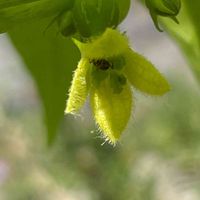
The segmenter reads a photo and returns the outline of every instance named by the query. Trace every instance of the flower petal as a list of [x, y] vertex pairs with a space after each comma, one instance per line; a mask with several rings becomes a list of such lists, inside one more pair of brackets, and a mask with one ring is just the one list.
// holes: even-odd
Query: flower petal
[[90, 64], [88, 60], [89, 59], [82, 58], [79, 63], [77, 68], [75, 72], [69, 92], [69, 97], [67, 101], [67, 105], [66, 108], [65, 113], [70, 113], [75, 114], [83, 105], [84, 104], [88, 94], [89, 87], [87, 81], [87, 76]]
[[118, 56], [124, 53], [129, 46], [128, 42], [128, 38], [117, 30], [115, 29], [107, 28], [106, 30], [101, 36], [92, 38], [91, 39], [89, 42], [85, 43], [83, 43], [75, 39], [73, 40], [81, 52], [82, 56], [85, 57], [95, 59], [104, 59], [106, 58]]
[[139, 54], [130, 49], [126, 52], [125, 56], [126, 62], [126, 66], [124, 67], [125, 73], [130, 83], [136, 88], [143, 92], [147, 93], [151, 95], [162, 95], [169, 91], [170, 89], [169, 83], [167, 81], [161, 74], [154, 66], [152, 63], [151, 63], [145, 58]]
[[115, 144], [120, 137], [122, 133], [123, 130], [125, 129], [131, 114], [132, 106], [132, 95], [130, 87], [127, 83], [123, 89], [120, 93], [115, 93], [114, 94], [113, 89], [110, 85], [109, 79], [108, 79], [102, 83], [98, 88], [92, 88], [91, 91], [91, 105], [94, 115], [96, 121], [105, 136], [106, 140], [113, 144]]

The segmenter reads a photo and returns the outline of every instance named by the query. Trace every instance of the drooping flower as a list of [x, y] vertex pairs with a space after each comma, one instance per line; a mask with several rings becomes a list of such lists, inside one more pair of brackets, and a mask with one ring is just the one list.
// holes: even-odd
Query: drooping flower
[[97, 124], [103, 133], [105, 139], [114, 145], [118, 141], [122, 133], [125, 129], [130, 118], [134, 102], [131, 87], [132, 86], [143, 92], [152, 95], [164, 95], [170, 88], [168, 83], [166, 80], [151, 63], [142, 56], [135, 52], [130, 48], [128, 40], [126, 36], [115, 29], [108, 28], [102, 35], [94, 38], [84, 43], [74, 40], [81, 53], [81, 59], [75, 72], [70, 90], [69, 91], [69, 97], [67, 101], [66, 111], [64, 112], [76, 114], [85, 102], [88, 95], [90, 96], [90, 104]]

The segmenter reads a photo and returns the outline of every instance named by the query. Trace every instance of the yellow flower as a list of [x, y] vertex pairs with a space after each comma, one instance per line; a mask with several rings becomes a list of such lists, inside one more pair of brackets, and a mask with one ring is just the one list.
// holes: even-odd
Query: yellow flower
[[103, 35], [92, 39], [85, 43], [75, 40], [76, 45], [79, 47], [82, 57], [75, 72], [70, 90], [66, 108], [66, 113], [70, 113], [74, 114], [79, 111], [79, 110], [84, 103], [88, 95], [90, 96], [90, 104], [97, 124], [102, 132], [105, 139], [114, 145], [118, 141], [122, 133], [125, 129], [130, 118], [133, 106], [133, 98], [131, 90], [131, 85], [141, 91], [151, 95], [164, 95], [170, 88], [168, 83], [165, 79], [151, 63], [142, 56], [132, 50], [129, 46], [128, 40], [126, 36], [122, 34], [117, 30], [108, 28]]

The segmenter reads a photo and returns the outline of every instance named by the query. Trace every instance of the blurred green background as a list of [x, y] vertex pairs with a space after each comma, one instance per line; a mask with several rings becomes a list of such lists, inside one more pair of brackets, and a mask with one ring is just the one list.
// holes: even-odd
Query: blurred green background
[[[71, 47], [71, 42], [50, 33], [42, 34], [34, 27], [42, 27], [44, 22], [32, 26], [28, 31], [34, 34], [25, 33], [20, 37], [20, 28], [10, 33], [10, 39], [6, 34], [0, 35], [0, 176], [0, 200], [113, 200], [196, 200], [200, 199], [200, 104], [200, 97], [199, 84], [193, 73], [200, 64], [199, 55], [199, 44], [196, 39], [197, 31], [193, 31], [191, 22], [189, 29], [187, 23], [173, 31], [175, 26], [169, 22], [164, 22], [169, 31], [177, 40], [186, 54], [190, 50], [189, 62], [195, 70], [190, 69], [185, 57], [180, 52], [177, 45], [166, 33], [159, 33], [155, 29], [147, 11], [138, 3], [134, 1], [131, 11], [121, 26], [121, 30], [126, 30], [133, 48], [150, 59], [167, 78], [171, 84], [173, 90], [161, 98], [147, 96], [133, 90], [136, 103], [133, 114], [127, 129], [122, 136], [121, 143], [114, 148], [108, 144], [100, 145], [104, 142], [99, 136], [87, 104], [83, 109], [79, 117], [66, 116], [60, 127], [58, 136], [51, 147], [46, 146], [46, 123], [50, 132], [50, 140], [55, 137], [54, 133], [57, 125], [55, 119], [59, 119], [66, 102], [59, 101], [67, 98], [67, 88], [79, 56], [77, 49]], [[188, 30], [191, 40], [186, 37], [178, 37]], [[44, 122], [43, 118], [44, 108], [48, 110], [48, 116]], [[19, 56], [18, 51], [24, 55], [24, 60]], [[30, 63], [27, 71], [24, 63]], [[185, 19], [186, 14], [182, 13], [180, 17]], [[26, 45], [32, 47], [25, 52]], [[73, 59], [68, 59], [73, 51]], [[36, 77], [36, 82], [32, 80], [32, 75]], [[62, 64], [66, 62], [67, 67], [63, 68]], [[37, 38], [37, 44], [31, 37]], [[38, 87], [37, 82], [43, 82]], [[39, 48], [39, 44], [46, 46]], [[13, 40], [15, 47], [11, 45]], [[45, 108], [41, 105], [45, 102]], [[65, 96], [62, 94], [66, 89]]]

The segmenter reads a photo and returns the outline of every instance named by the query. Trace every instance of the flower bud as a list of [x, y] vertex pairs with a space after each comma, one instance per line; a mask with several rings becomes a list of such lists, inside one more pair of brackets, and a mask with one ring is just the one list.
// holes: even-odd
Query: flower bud
[[78, 33], [81, 37], [86, 38], [97, 35], [99, 35], [103, 32], [104, 32], [107, 27], [116, 27], [119, 23], [120, 18], [119, 7], [116, 1], [117, 0], [100, 0], [102, 1], [96, 0], [76, 0], [73, 10], [75, 25], [77, 29]]
[[158, 20], [157, 18], [158, 16], [169, 17], [177, 23], [179, 23], [176, 17], [178, 14], [180, 10], [181, 6], [181, 0], [145, 0], [146, 4], [146, 5], [148, 8], [152, 18], [156, 27], [159, 31], [162, 31], [159, 26], [158, 24]]

